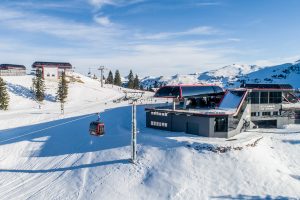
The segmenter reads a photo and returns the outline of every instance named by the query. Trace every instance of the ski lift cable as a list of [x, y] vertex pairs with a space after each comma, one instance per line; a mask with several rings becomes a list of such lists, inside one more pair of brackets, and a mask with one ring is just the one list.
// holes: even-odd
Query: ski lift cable
[[46, 130], [61, 126], [71, 123], [82, 120], [84, 119], [95, 115], [95, 113], [79, 118], [75, 119], [62, 123], [51, 126], [41, 129], [27, 133], [20, 135], [16, 137], [11, 138], [4, 140], [0, 141], [0, 145], [1, 144], [8, 141], [20, 138], [26, 136], [41, 132]]

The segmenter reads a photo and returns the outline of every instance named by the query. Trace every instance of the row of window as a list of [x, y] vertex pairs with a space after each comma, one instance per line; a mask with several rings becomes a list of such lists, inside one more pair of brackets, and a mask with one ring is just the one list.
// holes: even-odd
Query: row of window
[[[251, 116], [253, 117], [260, 116], [260, 112], [251, 112]], [[262, 112], [262, 116], [271, 116], [271, 112]], [[273, 111], [272, 114], [272, 116], [278, 116], [279, 114], [279, 112], [277, 111]]]
[[168, 123], [161, 122], [151, 121], [151, 126], [163, 127], [167, 127]]
[[[50, 77], [50, 74], [48, 72], [47, 77]], [[52, 77], [55, 77], [55, 74], [52, 74]]]
[[151, 112], [151, 115], [162, 116], [167, 116], [168, 113], [156, 112]]
[[252, 92], [250, 95], [251, 104], [260, 104], [277, 103], [281, 103], [282, 101], [282, 93], [280, 92]]

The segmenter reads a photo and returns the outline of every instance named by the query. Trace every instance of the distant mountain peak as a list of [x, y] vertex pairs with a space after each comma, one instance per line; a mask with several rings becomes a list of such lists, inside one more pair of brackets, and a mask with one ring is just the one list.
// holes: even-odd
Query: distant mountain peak
[[178, 74], [171, 76], [145, 78], [141, 80], [141, 85], [145, 88], [153, 87], [154, 83], [158, 86], [167, 85], [171, 85], [185, 83], [189, 84], [196, 83], [211, 83], [219, 85], [225, 87], [238, 87], [243, 80], [250, 83], [288, 83], [292, 85], [296, 88], [300, 88], [300, 82], [298, 81], [300, 77], [300, 72], [298, 68], [292, 67], [294, 65], [300, 66], [300, 59], [293, 64], [291, 63], [287, 63], [273, 66], [263, 67], [256, 65], [239, 64], [235, 63], [228, 65], [215, 69], [201, 73], [196, 73]]

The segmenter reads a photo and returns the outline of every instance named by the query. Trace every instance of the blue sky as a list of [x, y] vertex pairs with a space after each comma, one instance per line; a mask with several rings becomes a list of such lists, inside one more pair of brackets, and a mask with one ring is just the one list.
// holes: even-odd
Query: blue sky
[[79, 72], [87, 72], [90, 67], [93, 72], [99, 65], [104, 65], [111, 70], [120, 69], [122, 75], [126, 75], [130, 68], [141, 76], [152, 75], [165, 75], [184, 74], [204, 71], [235, 63], [244, 64], [255, 64], [266, 66], [286, 62], [293, 62], [300, 58], [300, 30], [299, 25], [300, 13], [298, 9], [300, 5], [300, 1], [296, 0], [178, 0], [55, 0], [1, 0], [0, 9], [0, 63], [8, 63], [25, 64], [28, 68], [35, 60], [48, 61], [66, 61], [71, 62]]

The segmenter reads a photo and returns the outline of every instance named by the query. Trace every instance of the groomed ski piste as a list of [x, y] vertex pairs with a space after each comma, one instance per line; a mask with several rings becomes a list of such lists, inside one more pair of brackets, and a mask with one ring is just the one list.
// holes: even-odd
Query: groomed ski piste
[[[99, 82], [77, 74], [76, 76], [83, 82], [74, 82], [70, 84], [69, 96], [64, 115], [60, 114], [59, 104], [55, 100], [55, 82], [47, 82], [47, 97], [41, 109], [31, 97], [30, 88], [32, 76], [18, 77], [3, 77], [8, 84], [11, 101], [9, 111], [0, 111], [0, 199], [145, 199], [300, 199], [300, 125], [291, 125], [281, 129], [258, 129], [243, 133], [233, 138], [227, 139], [207, 138], [181, 133], [176, 133], [145, 128], [145, 117], [144, 108], [152, 103], [149, 99], [151, 93], [145, 95], [141, 105], [137, 107], [138, 146], [137, 163], [133, 165], [130, 161], [131, 150], [130, 146], [131, 136], [131, 108], [128, 101], [120, 101], [124, 96], [123, 88], [107, 85], [102, 89]], [[101, 137], [89, 136], [88, 129], [89, 123], [97, 118], [94, 112], [100, 112], [105, 125], [106, 134]]]

